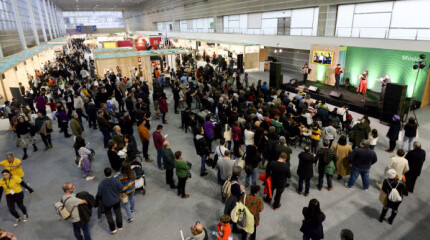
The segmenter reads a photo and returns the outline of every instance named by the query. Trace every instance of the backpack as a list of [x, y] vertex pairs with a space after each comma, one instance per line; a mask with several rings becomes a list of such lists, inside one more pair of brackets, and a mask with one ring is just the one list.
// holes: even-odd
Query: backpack
[[400, 182], [401, 181], [398, 181], [396, 187], [394, 188], [392, 188], [391, 184], [387, 181], [388, 184], [392, 190], [391, 191], [389, 195], [388, 194], [388, 199], [392, 202], [400, 202], [402, 201], [402, 197], [398, 191], [397, 188]]
[[58, 215], [64, 220], [68, 220], [70, 218], [73, 211], [75, 207], [74, 206], [70, 212], [69, 212], [65, 206], [65, 203], [72, 197], [70, 196], [64, 200], [64, 202], [61, 200], [60, 202], [56, 202], [54, 205], [54, 206], [56, 209]]
[[[254, 231], [254, 217], [247, 207], [242, 201], [238, 201], [235, 206], [231, 212], [231, 220], [235, 223], [239, 229], [241, 229], [251, 235]], [[245, 195], [243, 200], [246, 201], [246, 195]]]
[[236, 181], [230, 181], [230, 179], [226, 180], [228, 181], [225, 181], [224, 185], [222, 186], [221, 193], [223, 199], [228, 199], [231, 195], [231, 186], [234, 184], [240, 184]]

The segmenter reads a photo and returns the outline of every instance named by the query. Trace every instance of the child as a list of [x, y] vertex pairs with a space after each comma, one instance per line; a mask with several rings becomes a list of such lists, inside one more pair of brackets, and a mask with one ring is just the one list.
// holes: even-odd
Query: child
[[373, 150], [375, 147], [377, 143], [378, 137], [378, 133], [377, 129], [372, 129], [371, 134], [370, 132], [370, 136], [368, 140], [370, 142], [370, 146], [369, 148]]
[[230, 236], [231, 232], [230, 220], [231, 220], [229, 215], [228, 214], [224, 214], [226, 215], [221, 216], [220, 221], [217, 226], [218, 233], [217, 231], [216, 235], [218, 240], [228, 240]]
[[317, 122], [313, 125], [311, 132], [312, 132], [311, 137], [312, 143], [311, 148], [311, 152], [314, 154], [316, 154], [318, 148], [318, 144], [320, 139], [320, 136], [322, 133]]
[[50, 107], [51, 111], [51, 117], [54, 121], [56, 119], [57, 105], [54, 101], [55, 100], [51, 98], [50, 100], [51, 101], [45, 104], [48, 105]]

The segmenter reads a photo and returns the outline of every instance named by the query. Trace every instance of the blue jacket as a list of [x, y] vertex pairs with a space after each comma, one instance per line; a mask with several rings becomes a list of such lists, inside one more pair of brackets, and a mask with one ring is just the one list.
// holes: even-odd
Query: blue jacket
[[120, 192], [123, 190], [124, 186], [120, 181], [118, 178], [110, 177], [112, 178], [106, 178], [101, 181], [98, 187], [98, 190], [97, 195], [102, 197], [103, 205], [106, 207], [110, 207], [120, 202]]

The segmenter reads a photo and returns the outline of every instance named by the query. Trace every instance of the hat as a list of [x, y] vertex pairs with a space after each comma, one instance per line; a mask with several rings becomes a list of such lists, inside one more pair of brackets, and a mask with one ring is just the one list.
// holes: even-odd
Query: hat
[[400, 119], [400, 117], [398, 115], [394, 115], [394, 120], [395, 118], [398, 122]]
[[397, 174], [396, 170], [392, 169], [390, 169], [385, 173], [387, 174], [385, 174], [388, 179], [392, 179], [396, 177], [397, 175]]

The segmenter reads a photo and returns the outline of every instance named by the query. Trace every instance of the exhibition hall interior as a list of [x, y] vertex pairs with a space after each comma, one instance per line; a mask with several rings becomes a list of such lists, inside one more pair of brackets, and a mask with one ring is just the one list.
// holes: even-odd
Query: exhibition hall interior
[[105, 239], [150, 240], [289, 240], [352, 239], [428, 240], [430, 232], [430, 184], [425, 180], [430, 171], [426, 153], [430, 148], [430, 23], [428, 19], [430, 0], [297, 0], [157, 0], [0, 0], [0, 240], [97, 240]]

